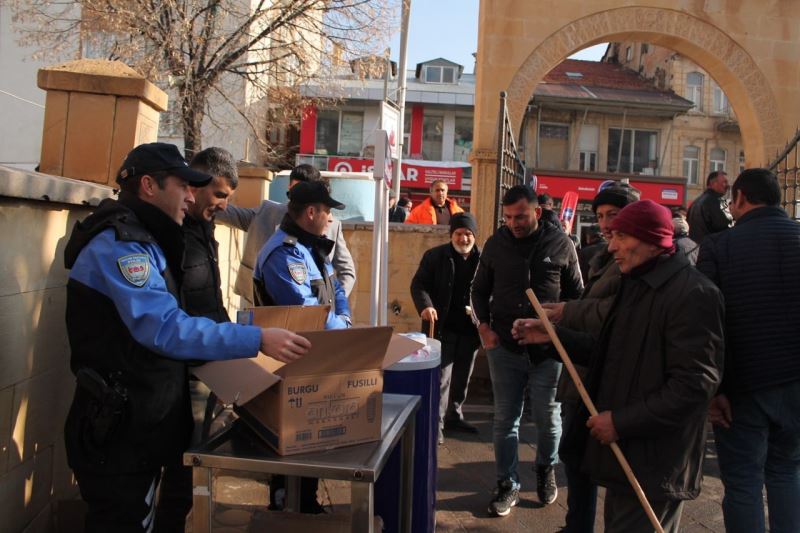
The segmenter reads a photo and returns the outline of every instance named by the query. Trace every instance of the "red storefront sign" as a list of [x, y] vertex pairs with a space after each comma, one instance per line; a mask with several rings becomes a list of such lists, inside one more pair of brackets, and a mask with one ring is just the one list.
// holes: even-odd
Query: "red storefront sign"
[[[462, 190], [463, 167], [451, 166], [444, 164], [440, 165], [435, 162], [426, 162], [422, 164], [402, 161], [401, 187], [424, 189], [430, 189], [431, 184], [437, 180], [444, 180], [450, 190]], [[374, 163], [372, 159], [363, 159], [330, 157], [328, 161], [328, 170], [338, 172], [372, 172]]]
[[[586, 178], [559, 176], [550, 176], [537, 174], [537, 194], [546, 193], [555, 198], [563, 198], [565, 193], [572, 191], [578, 192], [579, 200], [591, 202], [597, 193], [599, 187], [605, 180]], [[685, 197], [685, 184], [677, 183], [650, 182], [637, 180], [633, 180], [630, 185], [641, 191], [641, 199], [648, 199], [663, 205], [682, 205]]]

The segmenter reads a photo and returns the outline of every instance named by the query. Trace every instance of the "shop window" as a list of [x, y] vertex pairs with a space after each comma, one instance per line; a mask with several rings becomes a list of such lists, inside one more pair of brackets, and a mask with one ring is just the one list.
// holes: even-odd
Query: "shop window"
[[322, 110], [318, 112], [317, 119], [315, 153], [321, 155], [331, 155], [360, 156], [363, 145], [363, 112], [357, 112], [333, 110]]
[[403, 158], [410, 158], [410, 142], [412, 123], [412, 113], [406, 112], [404, 118], [403, 148]]
[[685, 147], [683, 151], [683, 176], [686, 177], [689, 184], [697, 184], [698, 182], [699, 161], [700, 149], [696, 146], [689, 145]]
[[704, 75], [699, 72], [691, 72], [687, 74], [686, 91], [685, 95], [687, 99], [693, 102], [697, 111], [703, 111], [703, 95]]
[[473, 117], [461, 117], [457, 116], [455, 120], [454, 145], [453, 160], [466, 162], [472, 149], [473, 137]]
[[423, 121], [423, 140], [422, 145], [423, 159], [434, 161], [441, 161], [442, 157], [443, 126], [444, 120], [443, 116], [431, 116], [425, 115]]
[[611, 128], [609, 132], [607, 159], [608, 163], [607, 168], [609, 172], [636, 173], [641, 173], [645, 172], [653, 174], [657, 165], [657, 157], [658, 133], [653, 131], [625, 129], [623, 135], [621, 129]]
[[567, 168], [567, 160], [569, 153], [569, 126], [565, 124], [558, 124], [542, 123], [539, 127], [539, 167], [550, 169], [558, 169], [562, 170]]
[[711, 172], [718, 171], [725, 171], [725, 167], [726, 151], [720, 148], [712, 148], [709, 154], [710, 170]]

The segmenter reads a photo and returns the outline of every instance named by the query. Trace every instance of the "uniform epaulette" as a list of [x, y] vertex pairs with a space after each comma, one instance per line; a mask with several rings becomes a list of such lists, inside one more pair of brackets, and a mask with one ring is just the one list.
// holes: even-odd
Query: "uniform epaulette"
[[283, 244], [294, 246], [297, 244], [297, 239], [296, 237], [291, 235], [287, 235], [283, 240]]

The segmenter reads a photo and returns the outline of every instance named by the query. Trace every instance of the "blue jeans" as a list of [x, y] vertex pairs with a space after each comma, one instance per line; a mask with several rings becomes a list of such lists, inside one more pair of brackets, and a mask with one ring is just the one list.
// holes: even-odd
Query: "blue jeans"
[[562, 364], [552, 359], [547, 359], [537, 365], [533, 364], [527, 354], [518, 354], [499, 346], [486, 351], [492, 382], [494, 397], [493, 441], [498, 481], [510, 480], [519, 487], [518, 462], [519, 427], [523, 411], [525, 388], [529, 385], [534, 418], [537, 429], [537, 445], [536, 466], [554, 465], [558, 460], [557, 452], [561, 433], [560, 403], [555, 401], [556, 389], [561, 370]]
[[723, 511], [727, 533], [747, 532], [756, 533], [765, 532], [765, 522], [762, 489], [766, 486], [769, 511], [769, 524], [771, 533], [800, 532], [800, 380], [793, 383], [751, 393], [731, 397], [732, 426], [728, 429], [714, 427], [721, 478], [725, 488]]

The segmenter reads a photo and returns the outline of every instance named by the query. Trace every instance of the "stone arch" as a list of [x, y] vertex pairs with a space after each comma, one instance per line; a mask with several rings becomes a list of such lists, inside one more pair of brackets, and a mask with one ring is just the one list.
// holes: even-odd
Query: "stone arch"
[[782, 128], [778, 105], [767, 78], [746, 50], [720, 29], [708, 22], [686, 13], [664, 8], [634, 7], [623, 7], [595, 13], [573, 21], [554, 32], [530, 53], [514, 75], [508, 89], [508, 109], [516, 131], [521, 131], [525, 109], [537, 85], [549, 71], [574, 52], [591, 45], [603, 42], [630, 40], [650, 43], [671, 49], [689, 58], [707, 71], [726, 93], [738, 117], [743, 142], [749, 165], [766, 165], [770, 155], [783, 146]]

